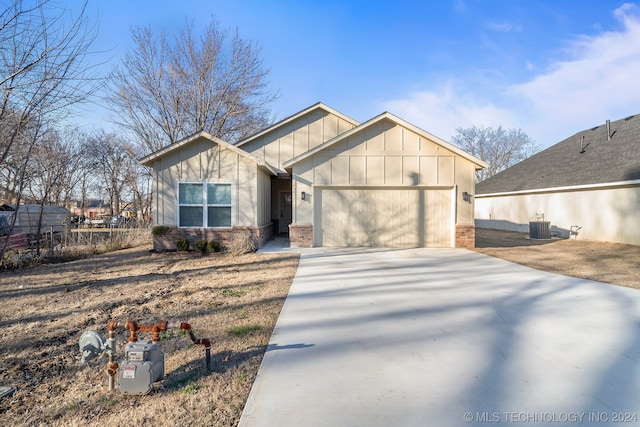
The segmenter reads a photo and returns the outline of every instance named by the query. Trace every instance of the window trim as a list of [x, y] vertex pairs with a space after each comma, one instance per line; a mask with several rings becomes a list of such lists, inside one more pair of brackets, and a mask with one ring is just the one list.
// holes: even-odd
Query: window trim
[[[214, 182], [206, 181], [179, 181], [176, 185], [176, 224], [178, 228], [199, 228], [222, 229], [231, 229], [234, 225], [234, 214], [235, 210], [234, 199], [234, 186], [232, 182], [224, 181], [218, 181]], [[207, 198], [208, 186], [212, 184], [217, 185], [230, 185], [230, 204], [208, 204]], [[231, 224], [227, 226], [208, 226], [208, 207], [229, 207], [231, 212]], [[202, 204], [184, 204], [180, 203], [180, 185], [188, 185], [191, 184], [202, 185]], [[202, 208], [202, 226], [181, 226], [180, 209], [182, 207], [198, 207]]]

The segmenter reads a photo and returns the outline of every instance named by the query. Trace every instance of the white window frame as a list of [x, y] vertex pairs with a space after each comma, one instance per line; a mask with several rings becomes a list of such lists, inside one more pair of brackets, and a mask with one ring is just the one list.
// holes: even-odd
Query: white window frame
[[[178, 182], [176, 190], [176, 223], [179, 228], [202, 228], [225, 229], [233, 227], [234, 223], [234, 187], [232, 182], [207, 182], [186, 181], [182, 182]], [[207, 195], [208, 185], [230, 185], [231, 201], [229, 204], [208, 204]], [[231, 224], [222, 226], [208, 226], [208, 207], [230, 207]], [[202, 185], [202, 204], [194, 204], [180, 203], [180, 185]], [[181, 226], [180, 209], [182, 207], [198, 207], [202, 208], [202, 226]]]

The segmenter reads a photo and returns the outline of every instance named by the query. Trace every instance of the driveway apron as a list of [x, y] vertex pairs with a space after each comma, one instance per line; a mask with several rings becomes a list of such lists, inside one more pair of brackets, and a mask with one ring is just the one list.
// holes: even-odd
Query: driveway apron
[[239, 423], [240, 427], [275, 426], [350, 426], [579, 425], [640, 425], [640, 291], [543, 272], [463, 249], [302, 249], [300, 264]]

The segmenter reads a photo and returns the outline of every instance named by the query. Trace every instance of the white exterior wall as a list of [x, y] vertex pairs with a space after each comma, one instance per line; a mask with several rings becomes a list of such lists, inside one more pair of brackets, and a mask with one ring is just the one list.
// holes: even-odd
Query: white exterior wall
[[153, 169], [154, 224], [177, 226], [177, 194], [178, 182], [227, 182], [232, 184], [232, 225], [261, 225], [268, 222], [269, 203], [269, 197], [262, 194], [265, 190], [269, 195], [269, 178], [262, 173], [254, 162], [236, 153], [205, 140], [200, 140], [173, 151], [154, 162]]
[[480, 228], [489, 228], [528, 232], [530, 219], [544, 215], [544, 220], [551, 223], [552, 231], [558, 231], [564, 237], [568, 237], [572, 226], [582, 227], [574, 237], [581, 240], [613, 242], [640, 245], [640, 184], [631, 187], [601, 188], [579, 191], [571, 191], [503, 196], [477, 196], [475, 202], [476, 226]]

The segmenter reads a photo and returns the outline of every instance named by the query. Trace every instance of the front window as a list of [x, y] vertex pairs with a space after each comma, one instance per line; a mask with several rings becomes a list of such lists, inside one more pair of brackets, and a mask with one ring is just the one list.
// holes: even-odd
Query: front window
[[179, 212], [179, 227], [231, 227], [231, 184], [227, 183], [180, 183], [178, 190]]

